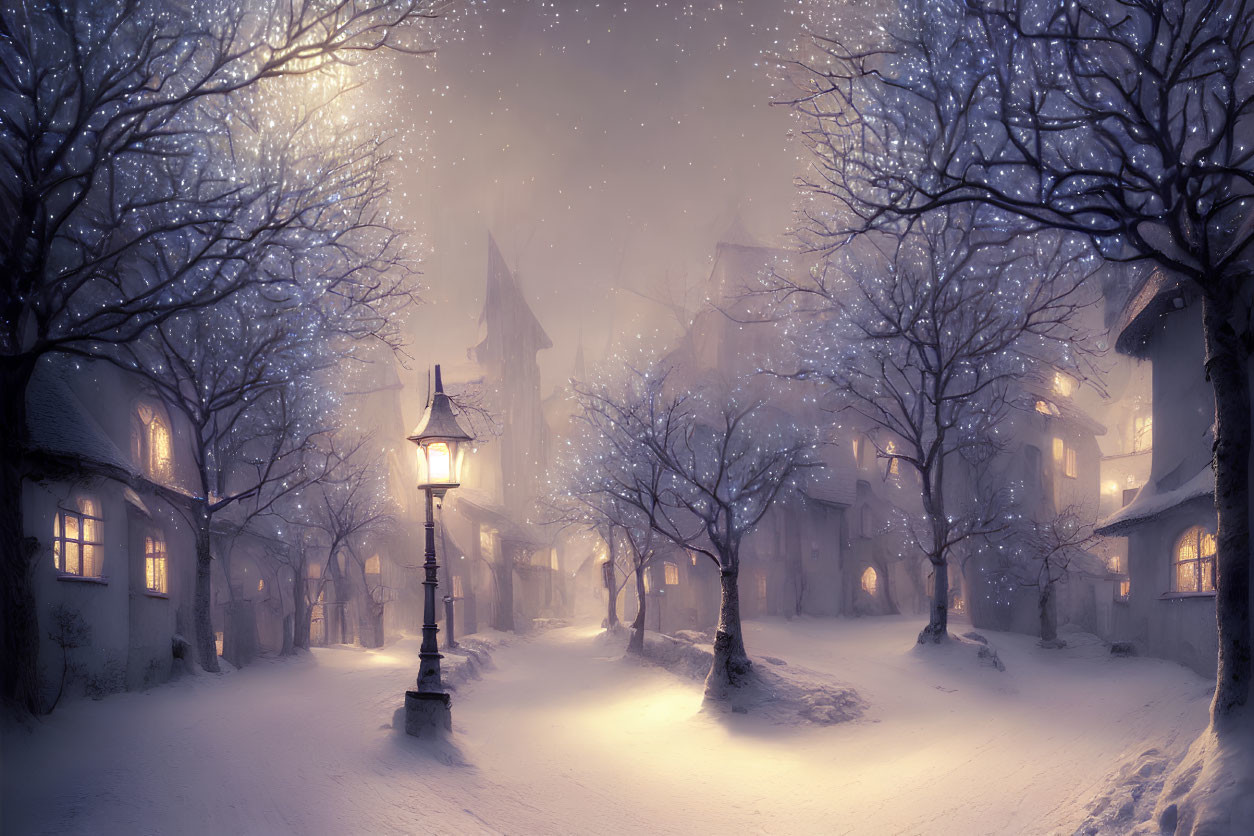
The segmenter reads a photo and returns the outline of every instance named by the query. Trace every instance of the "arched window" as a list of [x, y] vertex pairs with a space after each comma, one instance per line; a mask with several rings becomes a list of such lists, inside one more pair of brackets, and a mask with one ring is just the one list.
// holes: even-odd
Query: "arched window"
[[1215, 590], [1215, 560], [1217, 548], [1215, 535], [1208, 532], [1199, 525], [1187, 530], [1176, 543], [1173, 557], [1174, 569], [1174, 591], [1185, 592], [1209, 592]]
[[878, 575], [876, 571], [873, 567], [867, 567], [861, 575], [861, 587], [863, 591], [872, 596], [876, 596], [878, 589]]
[[145, 538], [145, 575], [146, 591], [164, 594], [168, 592], [168, 561], [165, 541], [163, 535], [159, 532], [154, 532]]
[[171, 476], [172, 466], [171, 433], [169, 425], [159, 412], [150, 405], [141, 403], [136, 409], [136, 420], [133, 426], [132, 439], [132, 453], [136, 463], [143, 467], [152, 479], [165, 480]]
[[72, 508], [59, 509], [54, 518], [53, 548], [54, 560], [57, 570], [66, 574], [84, 577], [101, 577], [103, 557], [102, 520], [99, 501], [93, 497], [77, 496]]

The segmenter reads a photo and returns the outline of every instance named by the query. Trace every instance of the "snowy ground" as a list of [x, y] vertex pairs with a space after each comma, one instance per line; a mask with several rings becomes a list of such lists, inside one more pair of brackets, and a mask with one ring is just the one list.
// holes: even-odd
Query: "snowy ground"
[[5, 730], [2, 829], [4, 833], [665, 833], [1069, 833], [1081, 824], [1086, 806], [1119, 764], [1151, 747], [1186, 745], [1204, 725], [1210, 684], [1176, 664], [1150, 659], [1113, 659], [1095, 642], [1044, 652], [1026, 636], [986, 633], [1008, 669], [1003, 673], [976, 662], [968, 647], [927, 653], [912, 648], [918, 619], [770, 620], [746, 625], [751, 656], [772, 655], [854, 686], [868, 705], [861, 719], [832, 726], [778, 725], [760, 717], [702, 712], [700, 681], [622, 659], [592, 629], [565, 628], [510, 642], [494, 652], [495, 667], [455, 695], [453, 744], [435, 753], [392, 728], [393, 715], [416, 672], [416, 641], [407, 638], [380, 651], [317, 648], [311, 658], [271, 661], [219, 677], [199, 676], [149, 691], [66, 705], [32, 731]]

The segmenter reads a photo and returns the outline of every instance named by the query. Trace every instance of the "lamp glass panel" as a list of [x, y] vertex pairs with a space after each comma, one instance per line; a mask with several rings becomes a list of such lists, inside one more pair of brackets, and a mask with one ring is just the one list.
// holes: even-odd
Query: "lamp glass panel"
[[433, 483], [447, 483], [451, 481], [451, 459], [449, 445], [445, 442], [437, 441], [429, 444], [427, 453], [429, 481]]

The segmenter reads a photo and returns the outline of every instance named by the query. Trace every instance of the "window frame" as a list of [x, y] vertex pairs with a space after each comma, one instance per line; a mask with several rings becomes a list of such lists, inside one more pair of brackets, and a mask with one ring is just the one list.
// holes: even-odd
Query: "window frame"
[[[145, 582], [145, 592], [151, 595], [159, 595], [164, 596], [169, 594], [169, 562], [168, 549], [163, 532], [154, 529], [144, 536]], [[154, 575], [154, 570], [150, 569], [150, 565], [155, 568], [160, 560], [160, 582], [159, 586], [153, 586], [151, 580]], [[157, 544], [161, 545], [160, 550], [156, 549]]]
[[[102, 505], [97, 497], [77, 492], [73, 497], [74, 509], [69, 509], [58, 503], [54, 516], [52, 545], [55, 569], [60, 577], [93, 580], [104, 580], [104, 543], [103, 530], [104, 518]], [[78, 572], [72, 571], [68, 568], [67, 556], [69, 544], [75, 545], [77, 552]], [[94, 573], [88, 574], [85, 569], [86, 547], [91, 547], [95, 556]], [[66, 535], [66, 518], [74, 518], [76, 522], [77, 536], [71, 538]], [[96, 540], [86, 539], [87, 521], [96, 522]], [[95, 503], [96, 514], [90, 514], [81, 506], [85, 502]]]
[[[1178, 594], [1203, 594], [1210, 595], [1215, 593], [1217, 546], [1216, 535], [1203, 525], [1195, 525], [1189, 527], [1174, 539], [1171, 552], [1171, 563], [1170, 592]], [[1180, 571], [1183, 564], [1193, 564], [1194, 588], [1181, 588]], [[1180, 558], [1182, 549], [1191, 538], [1195, 549], [1193, 557]], [[1209, 539], [1211, 550], [1208, 555], [1204, 551]], [[1202, 581], [1209, 578], [1209, 588], [1205, 588]], [[1209, 566], [1208, 574], [1204, 574], [1205, 565]]]

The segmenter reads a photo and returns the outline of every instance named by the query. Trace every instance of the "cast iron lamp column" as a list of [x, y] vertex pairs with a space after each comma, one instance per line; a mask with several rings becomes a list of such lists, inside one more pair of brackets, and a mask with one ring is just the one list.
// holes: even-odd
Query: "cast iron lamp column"
[[434, 502], [459, 485], [465, 443], [473, 439], [458, 424], [449, 398], [443, 391], [440, 367], [435, 365], [433, 397], [418, 427], [408, 439], [418, 444], [419, 485], [425, 491], [424, 617], [417, 690], [405, 692], [405, 729], [409, 735], [425, 736], [434, 732], [451, 730], [451, 697], [443, 690], [437, 641], [436, 608], [438, 577], [435, 543]]

